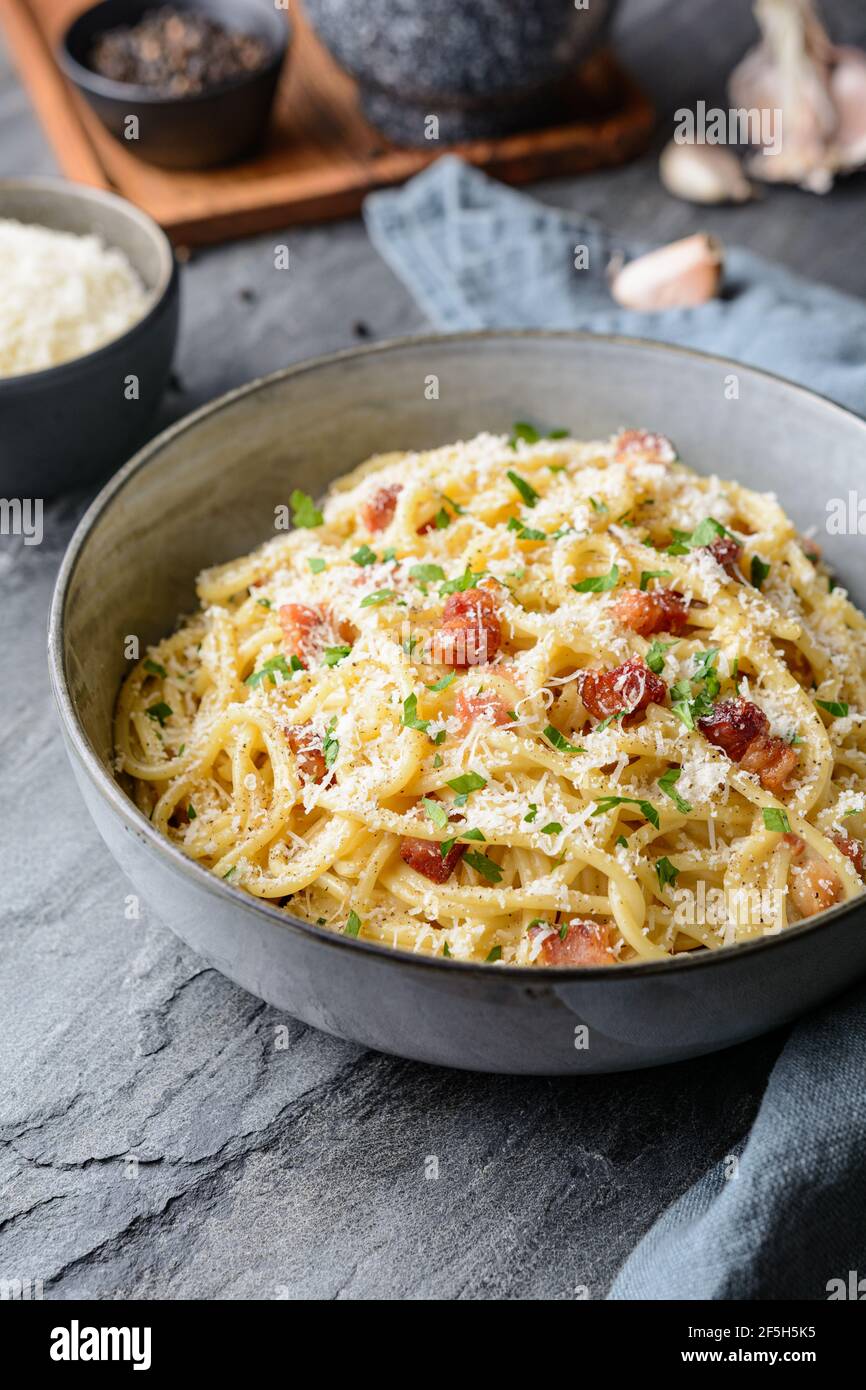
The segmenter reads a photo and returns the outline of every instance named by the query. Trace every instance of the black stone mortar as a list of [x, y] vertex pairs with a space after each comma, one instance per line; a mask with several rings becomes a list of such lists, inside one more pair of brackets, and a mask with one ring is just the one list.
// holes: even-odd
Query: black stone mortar
[[[561, 109], [563, 80], [598, 45], [614, 10], [617, 0], [583, 0], [587, 8], [577, 8], [574, 0], [363, 0], [305, 0], [305, 10], [320, 38], [340, 64], [359, 82], [362, 107], [367, 117], [379, 130], [398, 143], [423, 146], [433, 138], [446, 142], [495, 137], [555, 120]], [[428, 120], [436, 116], [439, 130]]]

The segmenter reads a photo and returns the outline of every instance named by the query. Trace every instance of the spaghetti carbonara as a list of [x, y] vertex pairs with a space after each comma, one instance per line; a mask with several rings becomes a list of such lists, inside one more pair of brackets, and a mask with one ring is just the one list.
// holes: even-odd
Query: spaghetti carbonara
[[518, 425], [511, 437], [487, 435], [428, 452], [377, 456], [334, 485], [321, 507], [299, 491], [276, 514], [278, 535], [247, 557], [203, 572], [197, 585], [202, 609], [138, 662], [122, 687], [116, 718], [117, 771], [158, 830], [217, 876], [316, 925], [399, 948], [488, 963], [604, 966], [720, 947], [766, 935], [860, 893], [866, 814], [866, 622], [773, 497], [688, 470], [665, 437], [636, 429], [592, 444]]

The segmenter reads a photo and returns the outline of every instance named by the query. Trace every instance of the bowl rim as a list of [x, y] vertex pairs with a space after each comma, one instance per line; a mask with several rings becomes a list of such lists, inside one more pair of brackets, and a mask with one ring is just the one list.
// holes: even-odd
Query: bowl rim
[[[128, 344], [137, 336], [145, 333], [153, 320], [162, 308], [178, 277], [178, 268], [171, 243], [165, 232], [149, 214], [118, 194], [83, 183], [46, 176], [0, 178], [0, 219], [7, 216], [3, 206], [4, 193], [16, 190], [45, 192], [55, 196], [58, 203], [73, 202], [110, 207], [139, 227], [153, 241], [160, 259], [160, 268], [156, 284], [149, 290], [146, 311], [121, 333], [88, 352], [52, 366], [0, 378], [0, 399], [17, 391], [26, 392], [47, 384], [53, 385], [103, 361], [122, 344]], [[27, 225], [47, 225], [33, 221]], [[48, 226], [48, 230], [65, 230]], [[103, 236], [106, 246], [112, 244]], [[74, 236], [88, 233], [69, 233]]]
[[124, 826], [202, 890], [233, 902], [242, 911], [263, 915], [274, 924], [333, 949], [361, 951], [388, 963], [421, 970], [457, 971], [519, 986], [604, 980], [623, 981], [701, 970], [748, 959], [824, 931], [831, 923], [862, 909], [862, 898], [853, 899], [773, 935], [714, 950], [687, 952], [673, 958], [609, 966], [569, 967], [505, 966], [501, 971], [491, 970], [489, 964], [403, 951], [376, 942], [347, 937], [294, 916], [212, 874], [159, 833], [106, 770], [82, 728], [71, 696], [64, 657], [65, 611], [70, 586], [92, 530], [120, 492], [170, 442], [248, 396], [281, 381], [299, 377], [339, 363], [412, 349], [493, 342], [598, 342], [656, 353], [672, 359], [693, 358], [753, 375], [813, 401], [861, 429], [866, 451], [866, 421], [831, 399], [774, 373], [717, 355], [652, 339], [616, 334], [595, 334], [585, 330], [486, 329], [405, 336], [316, 356], [256, 378], [208, 402], [163, 430], [132, 456], [102, 488], [82, 516], [68, 544], [54, 585], [48, 623], [48, 662], [51, 687], [69, 749], [76, 756], [94, 788]]
[[[114, 0], [98, 0], [94, 4], [76, 14], [66, 27], [55, 47], [57, 61], [66, 78], [85, 93], [105, 99], [166, 108], [171, 106], [186, 107], [224, 96], [247, 87], [259, 80], [271, 77], [281, 69], [294, 34], [294, 28], [287, 12], [265, 5], [256, 7], [269, 24], [272, 14], [278, 24], [282, 20], [280, 30], [274, 25], [269, 59], [262, 67], [226, 80], [218, 85], [197, 93], [183, 95], [158, 93], [146, 86], [105, 77], [79, 61], [69, 47], [69, 40], [79, 23], [98, 9], [111, 9]], [[191, 0], [179, 0], [179, 8], [207, 13], [205, 5]], [[109, 21], [99, 32], [103, 33], [114, 27], [123, 27], [119, 20], [113, 24]], [[159, 5], [144, 6], [153, 10]]]

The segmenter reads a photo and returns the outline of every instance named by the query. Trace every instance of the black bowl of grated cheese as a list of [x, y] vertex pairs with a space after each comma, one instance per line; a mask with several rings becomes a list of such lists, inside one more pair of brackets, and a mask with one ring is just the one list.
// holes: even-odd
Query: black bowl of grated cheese
[[65, 73], [110, 132], [132, 155], [166, 168], [204, 168], [232, 162], [250, 153], [265, 136], [291, 31], [278, 7], [253, 0], [178, 0], [162, 5], [151, 0], [104, 0], [77, 17], [67, 29], [59, 49], [59, 62]]
[[7, 498], [43, 498], [96, 481], [123, 462], [148, 435], [169, 376], [178, 328], [179, 296], [177, 267], [166, 234], [144, 213], [114, 194], [57, 179], [0, 179], [0, 487]]

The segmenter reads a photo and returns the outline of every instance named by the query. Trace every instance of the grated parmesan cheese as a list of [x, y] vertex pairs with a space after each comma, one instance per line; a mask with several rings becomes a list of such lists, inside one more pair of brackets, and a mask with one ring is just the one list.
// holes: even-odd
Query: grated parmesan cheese
[[0, 378], [46, 369], [89, 353], [116, 338], [144, 316], [149, 295], [123, 251], [107, 247], [96, 234], [82, 236], [0, 218]]

